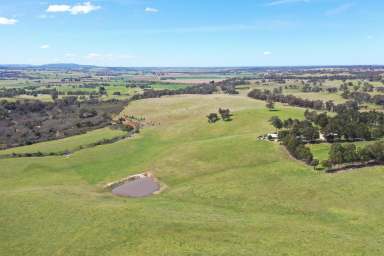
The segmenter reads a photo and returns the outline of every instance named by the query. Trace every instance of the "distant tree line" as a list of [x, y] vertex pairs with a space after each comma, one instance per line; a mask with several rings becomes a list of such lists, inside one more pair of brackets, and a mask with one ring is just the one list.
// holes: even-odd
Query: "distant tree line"
[[351, 109], [358, 110], [358, 105], [355, 101], [350, 101], [343, 104], [336, 104], [332, 101], [313, 100], [305, 99], [296, 96], [290, 95], [285, 95], [277, 91], [278, 89], [275, 88], [274, 91], [257, 89], [252, 90], [248, 93], [248, 97], [260, 100], [278, 102], [298, 107], [307, 108], [318, 110], [325, 110], [331, 112], [341, 112], [347, 109]]
[[372, 96], [371, 94], [364, 92], [357, 92], [359, 91], [352, 92], [348, 91], [344, 91], [342, 95], [343, 98], [350, 99], [355, 101], [360, 104], [367, 103], [372, 103], [377, 105], [384, 106], [384, 95], [374, 95]]

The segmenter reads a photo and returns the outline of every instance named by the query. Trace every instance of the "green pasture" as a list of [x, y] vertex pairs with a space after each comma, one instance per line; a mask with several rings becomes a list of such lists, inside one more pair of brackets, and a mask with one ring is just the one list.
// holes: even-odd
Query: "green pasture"
[[[277, 104], [278, 111], [268, 111], [263, 102], [240, 96], [208, 95], [166, 97], [132, 102], [123, 112], [127, 114], [145, 117], [146, 127], [134, 138], [107, 145], [81, 150], [68, 157], [58, 157], [7, 159], [0, 160], [0, 255], [211, 255], [383, 255], [383, 215], [384, 200], [381, 195], [383, 190], [384, 168], [380, 167], [332, 175], [317, 172], [290, 157], [278, 143], [256, 140], [257, 136], [273, 130], [268, 121], [271, 116], [277, 115], [283, 118], [303, 118], [303, 109], [282, 106]], [[134, 199], [117, 197], [102, 189], [103, 184], [143, 171], [152, 171], [167, 187], [161, 194], [146, 198]], [[206, 115], [220, 108], [231, 108], [233, 115], [233, 121], [208, 124]], [[39, 146], [42, 151], [49, 144], [45, 143]]]

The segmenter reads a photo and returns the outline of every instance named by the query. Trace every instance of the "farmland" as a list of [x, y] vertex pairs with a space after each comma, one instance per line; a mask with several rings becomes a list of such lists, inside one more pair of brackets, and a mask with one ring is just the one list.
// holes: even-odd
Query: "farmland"
[[[186, 72], [147, 70], [141, 72], [91, 69], [64, 72], [59, 70], [21, 71], [22, 76], [29, 76], [34, 78], [0, 80], [0, 91], [3, 95], [2, 107], [4, 138], [0, 143], [5, 149], [0, 151], [0, 255], [181, 255], [258, 255], [382, 255], [382, 211], [384, 200], [379, 196], [383, 188], [383, 165], [330, 174], [323, 168], [315, 168], [297, 159], [283, 142], [259, 139], [269, 133], [289, 131], [290, 126], [274, 127], [272, 119], [290, 120], [298, 124], [312, 122], [319, 129], [314, 117], [327, 113], [329, 122], [340, 114], [337, 109], [359, 111], [363, 113], [376, 109], [375, 115], [380, 116], [382, 107], [371, 98], [366, 102], [350, 103], [356, 92], [383, 95], [376, 89], [382, 86], [375, 75], [372, 82], [364, 78], [370, 71], [358, 73], [359, 78], [351, 79], [322, 78], [314, 71], [234, 71], [202, 70]], [[157, 194], [141, 198], [120, 197], [113, 195], [106, 185], [132, 175], [149, 172], [161, 183], [162, 190]], [[327, 160], [333, 142], [317, 141], [305, 145], [318, 161]], [[328, 77], [355, 74], [353, 69], [338, 71], [324, 71]], [[376, 138], [368, 141], [349, 142], [359, 148], [376, 143]], [[378, 129], [373, 133], [380, 137], [382, 130]], [[212, 122], [206, 117], [217, 116]], [[292, 98], [296, 100], [284, 102], [285, 98]], [[330, 101], [334, 108], [327, 110]], [[256, 99], [267, 94], [265, 100]], [[254, 97], [249, 93], [258, 90]], [[228, 118], [222, 116], [227, 110]], [[281, 101], [271, 101], [272, 97]]]
[[[168, 255], [190, 254], [197, 251], [207, 255], [253, 255], [257, 254], [270, 255], [285, 253], [292, 255], [312, 254], [355, 255], [362, 254], [379, 255], [383, 253], [381, 243], [381, 211], [384, 201], [378, 194], [382, 189], [383, 167], [371, 168], [364, 171], [331, 175], [315, 172], [300, 162], [293, 160], [279, 144], [256, 140], [256, 137], [273, 129], [267, 120], [272, 116], [303, 118], [303, 110], [279, 105], [274, 113], [265, 109], [263, 102], [240, 96], [211, 95], [207, 96], [177, 96], [143, 100], [132, 103], [123, 111], [127, 114], [144, 117], [149, 125], [133, 138], [112, 144], [81, 150], [68, 157], [50, 157], [1, 160], [1, 247], [1, 254], [24, 255], [79, 255], [90, 254], [117, 255], [121, 254], [138, 255], [156, 254], [160, 251]], [[142, 199], [119, 198], [101, 189], [102, 185], [116, 179], [150, 169], [168, 188], [159, 195]], [[221, 107], [229, 107], [233, 112], [233, 121], [208, 125], [205, 115], [209, 112]], [[42, 150], [50, 144], [36, 144]]]

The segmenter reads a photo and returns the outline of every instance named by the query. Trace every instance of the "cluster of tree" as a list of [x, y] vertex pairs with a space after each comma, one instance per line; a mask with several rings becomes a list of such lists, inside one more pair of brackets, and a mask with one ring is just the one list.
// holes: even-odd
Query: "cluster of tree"
[[175, 90], [170, 90], [166, 89], [162, 90], [154, 90], [152, 89], [146, 90], [141, 94], [137, 94], [132, 97], [133, 100], [137, 100], [149, 98], [158, 98], [164, 96], [171, 95], [192, 94], [201, 94], [205, 95], [207, 94], [211, 94], [217, 91], [217, 89], [215, 85], [210, 83], [211, 84], [205, 84], [193, 86], [185, 87], [187, 88], [182, 88]]
[[284, 145], [291, 155], [297, 159], [301, 160], [308, 164], [312, 164], [314, 159], [313, 155], [308, 147], [306, 147], [304, 143], [300, 138], [290, 131], [288, 130], [284, 130], [286, 131], [279, 132], [279, 138], [283, 145]]
[[[280, 130], [278, 133], [278, 138], [287, 149], [290, 153], [295, 158], [303, 161], [311, 165], [317, 165], [319, 160], [315, 160], [309, 148], [305, 146], [305, 143], [312, 142], [316, 141], [319, 137], [319, 132], [318, 128], [313, 126], [311, 122], [307, 121], [308, 120], [301, 121], [297, 119], [289, 119], [282, 121], [279, 117], [275, 116], [269, 120], [272, 125], [278, 130]], [[284, 131], [280, 129], [285, 128]]]
[[16, 88], [4, 88], [0, 89], [0, 97], [13, 97], [21, 95], [29, 95], [36, 96], [40, 94], [46, 94], [50, 95], [55, 89], [47, 89], [49, 88], [43, 89], [37, 89], [37, 87], [34, 87], [30, 86], [32, 87]]
[[300, 107], [318, 109], [320, 110], [324, 108], [324, 104], [323, 101], [319, 100], [314, 101], [312, 100], [303, 99], [292, 95], [284, 95], [280, 93], [276, 93], [269, 91], [271, 90], [265, 90], [255, 89], [248, 93], [248, 97], [252, 98], [266, 101], [270, 101], [284, 103], [288, 104], [292, 106], [296, 106]]
[[283, 139], [287, 134], [291, 135], [300, 140], [301, 142], [310, 143], [316, 142], [319, 139], [320, 135], [318, 127], [314, 126], [312, 122], [307, 120], [302, 121], [297, 119], [293, 119], [289, 118], [289, 119], [282, 121], [279, 117], [275, 116], [270, 119], [270, 123], [278, 130], [285, 128], [285, 130], [279, 132], [279, 139]]
[[121, 111], [126, 105], [128, 101], [119, 101], [115, 100], [105, 101], [92, 100], [78, 101], [76, 96], [69, 96], [58, 99], [53, 102], [43, 102], [35, 100], [21, 100], [12, 102], [6, 101], [0, 101], [0, 148], [6, 148], [66, 137], [83, 133], [90, 130], [104, 127], [110, 125], [112, 115]]
[[304, 84], [304, 85], [301, 90], [303, 91], [301, 92], [321, 92], [323, 90], [322, 87], [316, 84], [312, 85], [308, 83]]
[[338, 88], [336, 87], [329, 87], [325, 90], [329, 93], [337, 93], [338, 92]]
[[354, 91], [356, 92], [350, 92], [349, 90], [345, 90], [342, 94], [342, 97], [347, 99], [351, 99], [355, 101], [359, 104], [366, 103], [372, 103], [378, 105], [384, 106], [384, 95], [374, 95], [372, 96], [371, 94], [364, 92]]
[[305, 115], [307, 120], [316, 124], [324, 135], [325, 139], [330, 142], [341, 140], [355, 141], [358, 140], [367, 140], [376, 139], [384, 136], [384, 113], [374, 111], [366, 112], [360, 112], [354, 109], [347, 109], [339, 112], [334, 116], [329, 116], [325, 113], [318, 113], [314, 111], [310, 111], [306, 110]]
[[357, 148], [355, 144], [342, 144], [338, 143], [332, 144], [331, 148], [329, 152], [329, 159], [322, 162], [322, 165], [327, 168], [331, 168], [333, 166], [337, 165], [341, 165], [353, 163], [365, 163], [372, 162], [381, 164], [384, 160], [384, 141], [379, 141], [361, 148]]
[[222, 120], [225, 121], [231, 121], [232, 119], [231, 120], [232, 115], [229, 109], [225, 109], [219, 108], [218, 113], [220, 114], [218, 115], [217, 113], [211, 113], [207, 116], [209, 124], [210, 123], [214, 123], [220, 120], [219, 116], [220, 115]]
[[[238, 94], [240, 93], [236, 90], [236, 86], [242, 85], [246, 85], [250, 84], [250, 82], [243, 78], [230, 78], [216, 83], [216, 86], [219, 86], [224, 93], [229, 94]], [[212, 81], [211, 84], [213, 84], [216, 82]]]

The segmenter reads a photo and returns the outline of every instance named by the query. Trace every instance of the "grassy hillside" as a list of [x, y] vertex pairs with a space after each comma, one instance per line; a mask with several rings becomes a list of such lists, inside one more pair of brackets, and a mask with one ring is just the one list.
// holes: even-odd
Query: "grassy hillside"
[[[129, 114], [146, 117], [149, 126], [134, 138], [77, 152], [69, 158], [55, 157], [0, 160], [0, 255], [286, 255], [382, 255], [384, 251], [382, 244], [383, 174], [384, 168], [375, 168], [335, 175], [319, 174], [301, 163], [291, 159], [279, 144], [255, 140], [257, 136], [274, 129], [267, 122], [271, 116], [303, 118], [303, 109], [278, 106], [279, 111], [273, 112], [265, 110], [265, 103], [239, 96], [212, 95], [168, 97], [134, 102], [124, 111]], [[119, 198], [101, 190], [102, 185], [113, 180], [150, 169], [168, 188], [162, 194], [142, 199]], [[209, 125], [205, 116], [220, 107], [228, 107], [234, 111], [233, 122]]]
[[0, 155], [5, 155], [15, 153], [31, 153], [38, 152], [45, 153], [69, 151], [75, 150], [81, 146], [85, 146], [94, 143], [98, 142], [104, 139], [110, 139], [127, 134], [124, 131], [111, 129], [107, 127], [105, 128], [94, 130], [81, 135], [72, 136], [67, 138], [45, 142], [14, 148], [4, 150], [0, 150]]

